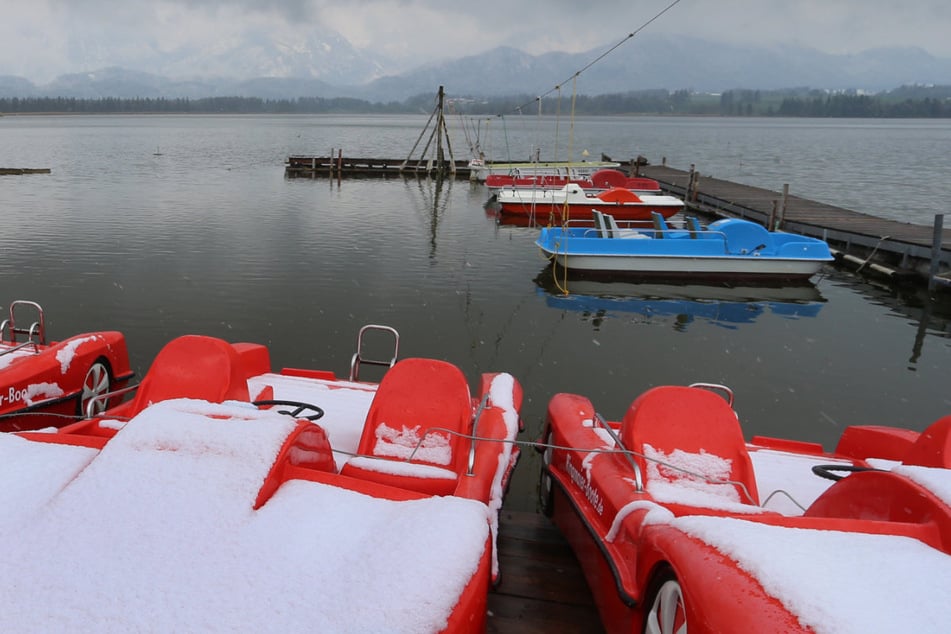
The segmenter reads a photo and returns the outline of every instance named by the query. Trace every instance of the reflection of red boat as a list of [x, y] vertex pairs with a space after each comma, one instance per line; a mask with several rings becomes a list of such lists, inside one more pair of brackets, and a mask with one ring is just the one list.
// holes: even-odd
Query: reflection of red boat
[[[834, 454], [813, 443], [756, 436], [747, 444], [731, 404], [733, 394], [721, 386], [659, 386], [636, 398], [620, 422], [606, 422], [586, 397], [558, 393], [549, 403], [541, 488], [543, 506], [571, 544], [581, 564], [607, 632], [797, 632], [944, 631], [951, 620], [951, 607], [945, 597], [951, 574], [951, 418], [944, 417], [922, 433], [880, 426], [855, 426], [845, 429]], [[723, 389], [728, 399], [710, 390]]]
[[490, 190], [511, 188], [559, 189], [570, 183], [576, 184], [589, 192], [609, 189], [615, 187], [619, 187], [629, 189], [640, 195], [644, 194], [657, 195], [661, 194], [659, 183], [655, 180], [642, 177], [628, 177], [623, 172], [613, 169], [604, 169], [596, 171], [589, 179], [575, 179], [569, 180], [566, 176], [546, 175], [525, 176], [493, 174], [487, 177], [485, 183]]
[[124, 385], [132, 376], [123, 334], [111, 331], [81, 334], [56, 342], [47, 342], [43, 309], [34, 302], [19, 300], [10, 304], [8, 317], [0, 326], [0, 431], [13, 431], [63, 425], [83, 416], [89, 402], [93, 397]]
[[667, 219], [683, 209], [683, 201], [673, 196], [663, 195], [639, 195], [626, 188], [615, 187], [596, 194], [587, 192], [577, 184], [569, 184], [560, 189], [503, 189], [496, 194], [494, 202], [502, 215], [514, 215], [534, 217], [547, 217], [552, 214], [560, 223], [564, 210], [573, 219], [590, 218], [592, 209], [612, 215], [619, 220], [650, 220], [654, 211]]
[[519, 451], [512, 445], [519, 428], [520, 385], [508, 374], [484, 374], [473, 399], [466, 379], [456, 366], [434, 359], [396, 360], [379, 383], [339, 379], [330, 372], [298, 369], [271, 372], [267, 348], [253, 344], [231, 344], [210, 337], [188, 336], [171, 341], [158, 355], [133, 398], [103, 417], [78, 423], [54, 433], [24, 432], [0, 436], [0, 472], [6, 485], [0, 499], [0, 525], [8, 528], [0, 558], [5, 574], [0, 591], [8, 601], [0, 616], [2, 631], [45, 629], [61, 631], [112, 631], [157, 630], [418, 632], [485, 631], [488, 584], [495, 574], [494, 538], [500, 504]]

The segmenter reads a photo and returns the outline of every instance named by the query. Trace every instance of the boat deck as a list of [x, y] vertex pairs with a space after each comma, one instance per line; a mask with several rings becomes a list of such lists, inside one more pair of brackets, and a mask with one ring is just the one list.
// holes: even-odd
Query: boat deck
[[487, 628], [488, 634], [530, 634], [551, 632], [597, 634], [604, 631], [591, 594], [579, 565], [569, 545], [549, 519], [537, 513], [507, 511], [503, 508], [500, 514], [500, 532], [498, 541], [500, 560], [501, 584], [489, 594]]

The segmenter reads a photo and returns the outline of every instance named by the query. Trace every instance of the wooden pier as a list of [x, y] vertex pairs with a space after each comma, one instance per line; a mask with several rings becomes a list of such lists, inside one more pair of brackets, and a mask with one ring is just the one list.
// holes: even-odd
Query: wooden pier
[[[341, 152], [336, 156], [315, 156], [293, 155], [288, 157], [285, 162], [285, 173], [287, 177], [322, 178], [364, 178], [430, 177], [440, 173], [437, 161], [377, 158], [360, 158], [344, 157]], [[467, 161], [457, 160], [443, 165], [446, 177], [460, 179], [469, 179], [471, 171]]]
[[51, 168], [0, 168], [0, 175], [14, 175], [37, 174], [47, 174], [51, 173]]
[[540, 634], [550, 632], [566, 634], [599, 634], [603, 629], [592, 596], [579, 565], [566, 541], [549, 519], [539, 514], [524, 512], [508, 512], [503, 508], [500, 514], [500, 526], [498, 542], [501, 582], [488, 596], [487, 633], [492, 634]]
[[657, 180], [665, 191], [684, 199], [689, 210], [710, 215], [746, 218], [764, 225], [826, 240], [836, 252], [839, 259], [899, 281], [922, 281], [943, 283], [951, 274], [951, 230], [943, 228], [943, 222], [936, 221], [935, 226], [918, 225], [885, 219], [791, 195], [788, 191], [778, 192], [700, 175], [696, 170], [684, 171], [664, 165], [654, 166], [637, 166], [638, 174]]

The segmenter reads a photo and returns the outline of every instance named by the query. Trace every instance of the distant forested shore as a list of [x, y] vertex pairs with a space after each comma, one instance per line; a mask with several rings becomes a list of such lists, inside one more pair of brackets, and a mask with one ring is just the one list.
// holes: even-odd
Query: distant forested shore
[[[447, 101], [448, 111], [455, 114], [477, 116], [524, 114], [568, 115], [572, 109], [575, 115], [619, 115], [634, 114], [659, 115], [899, 118], [951, 118], [951, 86], [906, 86], [888, 92], [867, 94], [851, 91], [832, 92], [805, 88], [781, 90], [730, 90], [719, 94], [699, 93], [684, 90], [670, 91], [661, 89], [559, 99], [522, 96], [487, 98], [455, 97]], [[0, 98], [0, 114], [387, 114], [430, 113], [434, 104], [434, 95], [419, 95], [403, 101], [375, 102], [352, 98], [303, 97], [287, 99], [273, 99], [253, 97], [166, 98], [134, 98], [12, 97]]]

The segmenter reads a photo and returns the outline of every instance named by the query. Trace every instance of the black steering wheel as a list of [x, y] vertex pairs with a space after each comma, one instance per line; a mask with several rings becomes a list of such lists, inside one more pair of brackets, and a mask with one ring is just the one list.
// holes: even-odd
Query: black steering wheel
[[820, 477], [834, 481], [838, 481], [845, 477], [845, 475], [839, 475], [834, 472], [842, 472], [846, 474], [855, 472], [872, 471], [877, 470], [870, 467], [842, 464], [828, 464], [824, 465], [815, 465], [811, 467], [814, 474]]
[[[278, 412], [295, 418], [303, 418], [310, 421], [315, 421], [321, 418], [324, 414], [324, 410], [316, 405], [298, 401], [284, 400], [261, 400], [253, 402], [253, 405], [260, 407], [267, 406], [286, 406], [296, 408], [292, 410], [284, 409], [278, 410]], [[308, 415], [303, 415], [302, 412], [313, 412]]]

